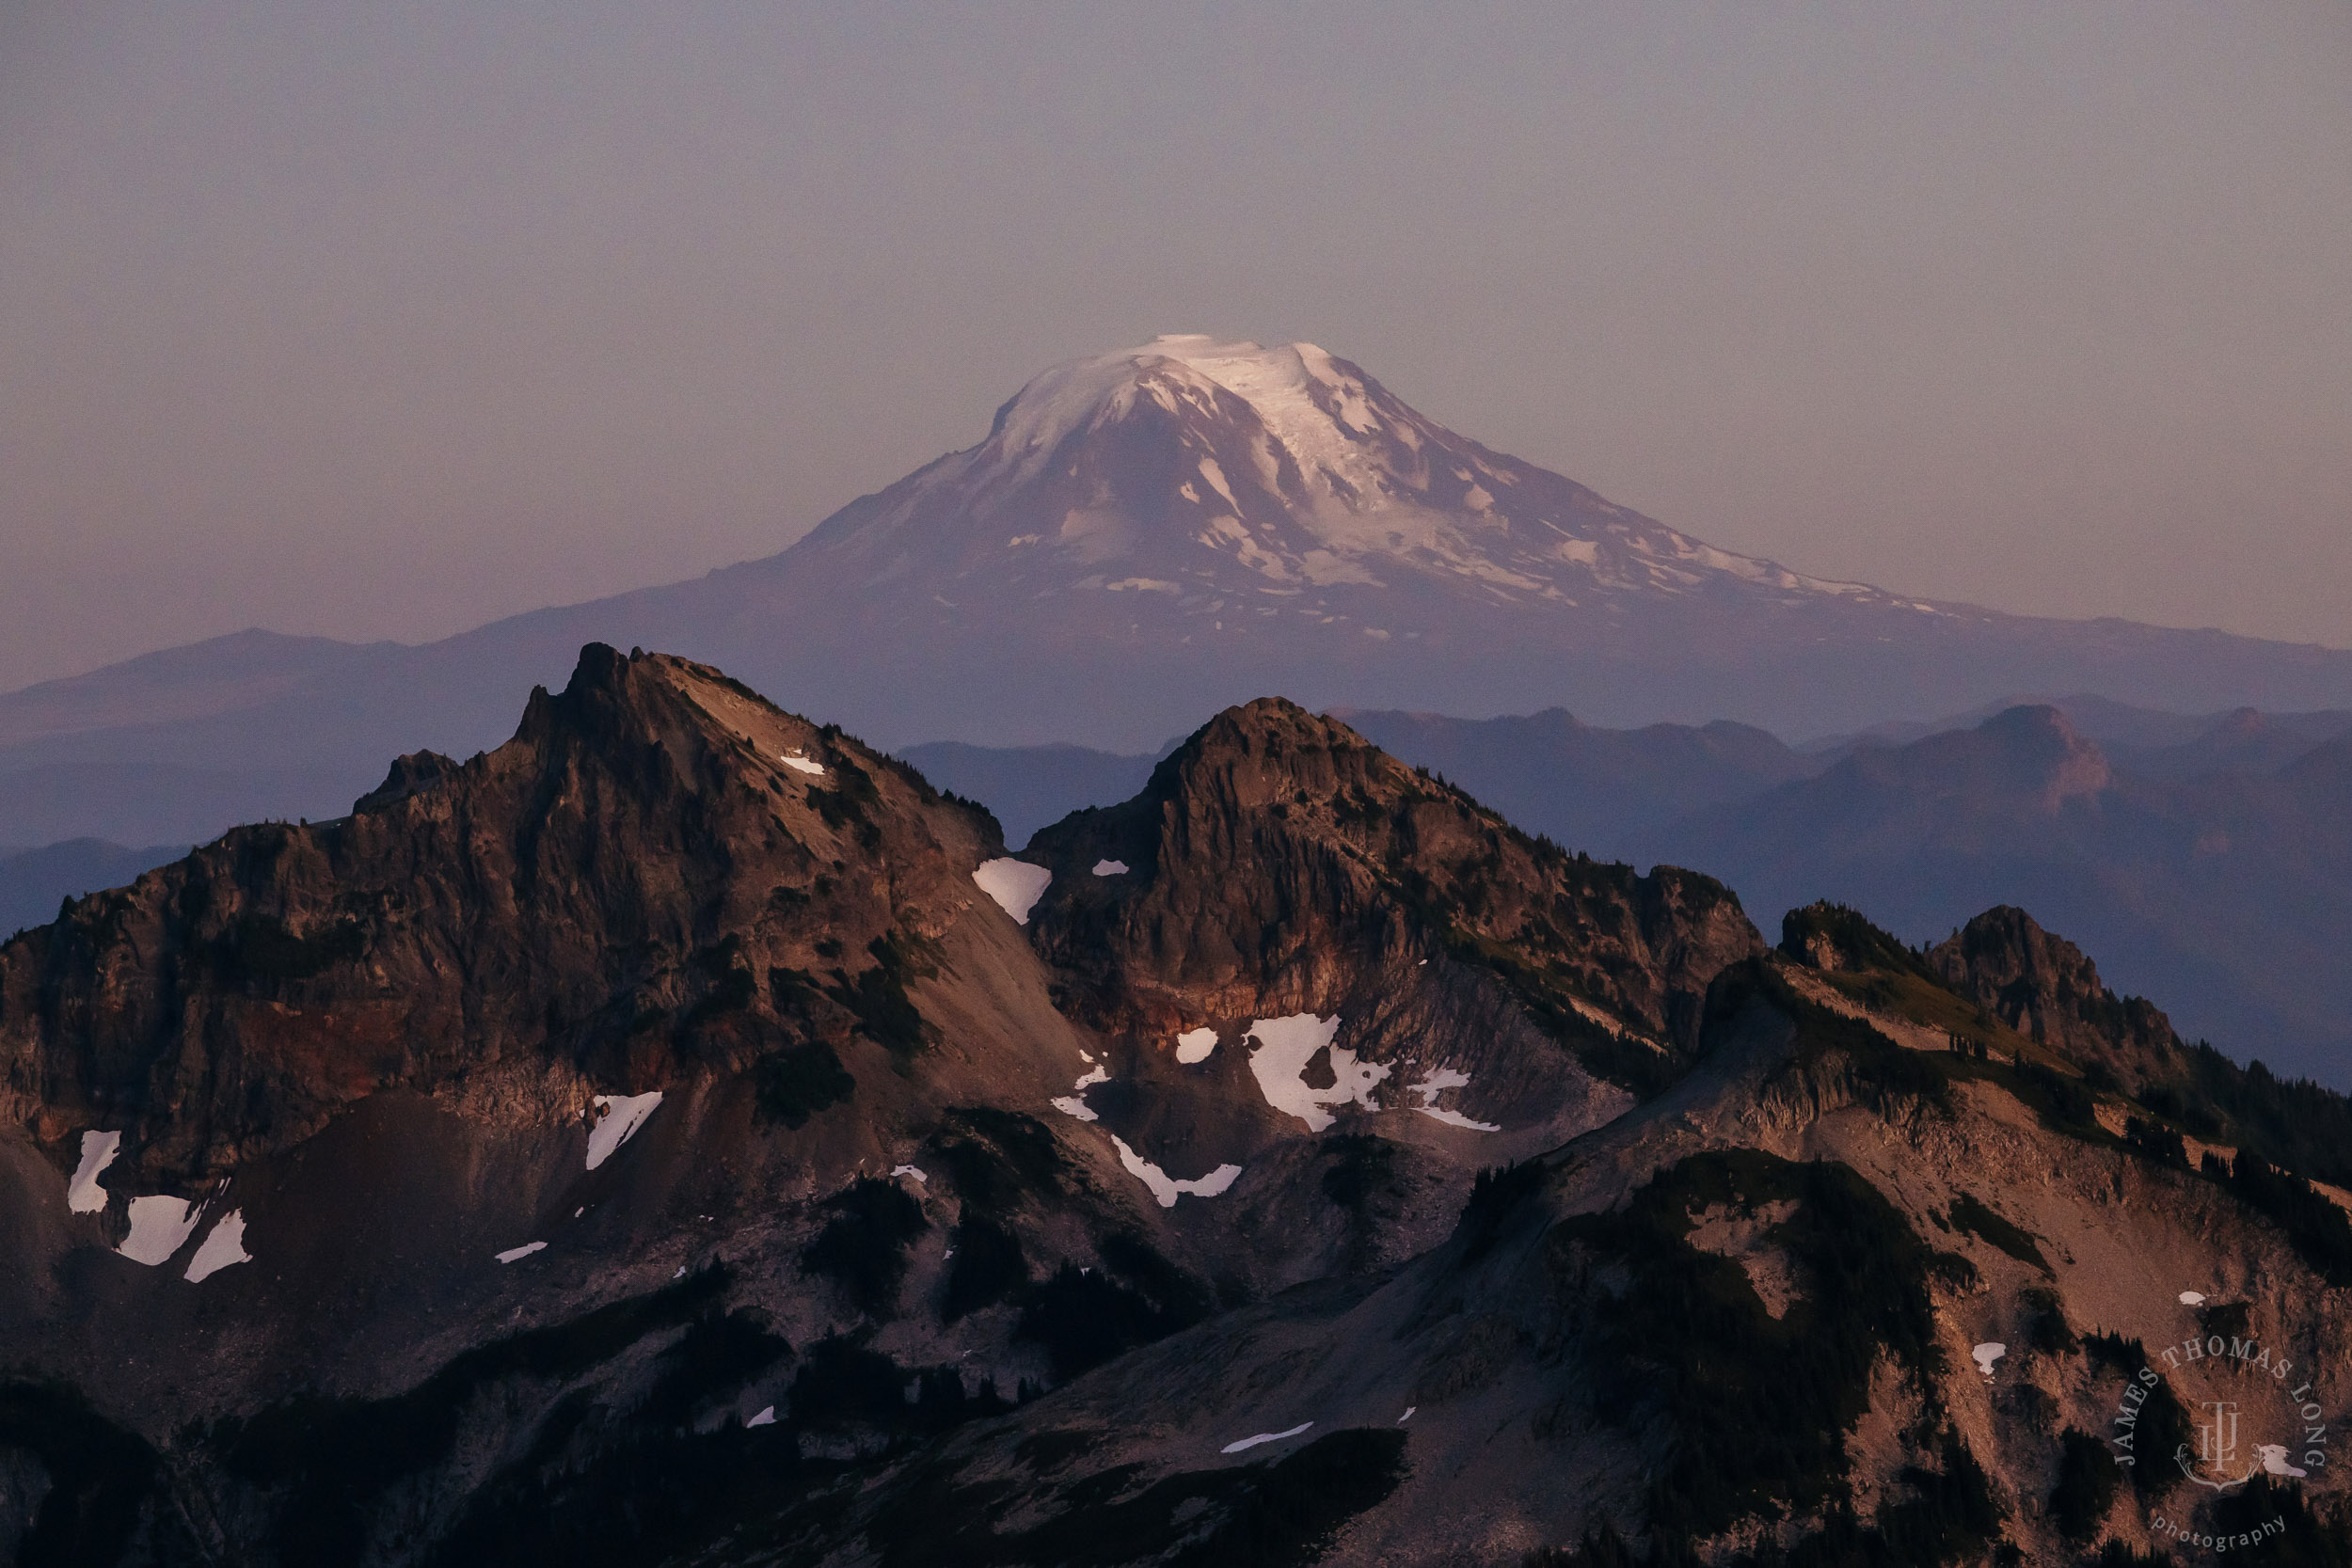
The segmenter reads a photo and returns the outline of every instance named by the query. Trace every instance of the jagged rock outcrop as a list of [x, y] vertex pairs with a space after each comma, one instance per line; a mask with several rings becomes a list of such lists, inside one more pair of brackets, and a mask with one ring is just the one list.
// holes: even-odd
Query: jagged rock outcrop
[[1989, 1011], [2016, 1032], [2104, 1068], [2136, 1088], [2179, 1078], [2179, 1042], [2166, 1014], [2143, 998], [2118, 996], [2102, 982], [2093, 962], [2074, 944], [2044, 930], [2023, 910], [2002, 905], [1979, 914], [1958, 932], [1928, 950], [1924, 961], [1958, 992]]
[[[1894, 1011], [1858, 1017], [1808, 1001], [1774, 958], [1741, 965], [1708, 1025], [1708, 1053], [1676, 1087], [1541, 1159], [1483, 1180], [1450, 1238], [1388, 1279], [1295, 1291], [1235, 1309], [1123, 1359], [1118, 1370], [877, 1474], [829, 1539], [910, 1564], [946, 1548], [983, 1561], [1215, 1561], [1237, 1518], [1265, 1528], [1277, 1560], [1359, 1564], [1718, 1562], [1742, 1564], [2151, 1561], [2183, 1531], [2317, 1561], [2352, 1549], [2352, 1517], [2327, 1463], [2352, 1305], [2306, 1188], [2264, 1173], [2195, 1171], [2157, 1140], [2122, 1141], [2048, 1098], [2054, 1068], [1898, 1045], [1876, 1025], [1915, 1024], [1965, 1004], [1947, 990], [1892, 992]], [[2248, 1424], [2226, 1462], [2199, 1443], [2206, 1400], [2227, 1400]], [[1847, 964], [1853, 979], [1921, 979], [1915, 969]], [[1263, 1447], [1279, 1458], [1255, 1466], [1220, 1453]]]
[[[1221, 713], [1165, 759], [1135, 800], [1079, 814], [1037, 834], [1020, 858], [1052, 876], [1029, 918], [1037, 949], [1054, 967], [1064, 1007], [1105, 1041], [1079, 1110], [1176, 1180], [1241, 1172], [1228, 1198], [1236, 1227], [1264, 1238], [1260, 1283], [1271, 1288], [1413, 1255], [1443, 1236], [1476, 1169], [1528, 1157], [1615, 1117], [1629, 1100], [1670, 1084], [1692, 1060], [1708, 985], [1723, 968], [1759, 950], [1757, 936], [1727, 891], [1705, 877], [1662, 867], [1646, 878], [1528, 838], [1459, 791], [1393, 761], [1340, 722], [1265, 698]], [[1299, 1212], [1289, 1196], [1300, 1166], [1346, 1200]]]
[[[341, 821], [247, 828], [0, 947], [0, 1547], [31, 1563], [421, 1564], [1459, 1563], [1646, 1535], [1656, 1560], [1977, 1560], [2007, 1541], [2031, 1561], [2153, 1535], [2083, 1458], [2144, 1347], [2211, 1328], [2277, 1347], [2336, 1401], [2352, 1225], [2294, 1169], [2347, 1120], [2341, 1100], [2243, 1074], [2209, 1053], [2164, 1095], [2100, 1075], [2071, 1035], [2036, 1041], [1852, 911], [1800, 911], [1777, 955], [1707, 878], [1600, 864], [1518, 833], [1471, 800], [1284, 702], [1218, 715], [1127, 806], [1069, 818], [1014, 860], [985, 816], [700, 665], [591, 646], [563, 694], [536, 693], [512, 743], [465, 763], [413, 753]], [[2103, 993], [2079, 954], [2018, 919], [1990, 923], [1967, 983], [2030, 982], [2042, 1013]], [[2290, 1493], [2256, 1492], [2314, 1560], [2352, 1541]], [[2298, 1481], [2326, 1505], [2334, 1478], [2265, 1425]]]
[[[835, 730], [790, 716], [708, 667], [591, 645], [564, 691], [533, 693], [513, 741], [469, 761], [408, 753], [342, 819], [243, 828], [0, 947], [0, 1228], [22, 1265], [0, 1290], [0, 1327], [36, 1382], [0, 1382], [0, 1461], [28, 1465], [24, 1525], [96, 1561], [453, 1560], [562, 1539], [698, 1451], [693, 1431], [776, 1408], [775, 1432], [734, 1425], [713, 1476], [817, 1449], [902, 1442], [994, 1411], [1216, 1310], [1308, 1280], [1376, 1275], [1443, 1238], [1481, 1166], [1522, 1158], [1614, 1116], [1629, 1096], [1580, 1065], [1597, 1041], [1682, 1069], [1708, 974], [1756, 945], [1743, 917], [1703, 879], [1594, 866], [1521, 838], [1472, 802], [1284, 704], [1230, 712], [1199, 736], [1143, 812], [1172, 812], [1174, 847], [1134, 862], [1168, 942], [1133, 950], [1077, 936], [1091, 891], [1118, 880], [1065, 859], [1026, 932], [979, 868], [1002, 850], [993, 822]], [[1263, 1071], [1248, 1031], [1279, 1017], [1326, 1032], [1312, 1055]], [[1179, 1062], [1169, 1034], [1178, 1019], [1222, 1040], [1213, 1062]], [[113, 1354], [128, 1324], [171, 1358]], [[86, 1503], [112, 1486], [123, 1499], [101, 1529]], [[642, 1511], [616, 1539], [650, 1541]]]
[[902, 987], [906, 967], [977, 895], [965, 873], [993, 844], [985, 816], [944, 801], [898, 764], [777, 709], [703, 666], [591, 645], [564, 693], [534, 692], [514, 741], [464, 766], [425, 753], [402, 757], [349, 816], [329, 823], [246, 827], [0, 949], [0, 1063], [8, 1094], [54, 1137], [93, 1122], [124, 1129], [123, 1171], [187, 1190], [312, 1135], [341, 1108], [378, 1091], [433, 1088], [526, 1057], [578, 1080], [621, 1093], [657, 1086], [686, 1058], [730, 1069], [805, 1038], [846, 1039], [864, 997]]
[[[1334, 1006], [1362, 980], [1348, 969], [1375, 954], [1410, 961], [1437, 956], [1496, 975], [1568, 1038], [1636, 1035], [1685, 1053], [1694, 1042], [1707, 986], [1723, 968], [1761, 949], [1761, 941], [1728, 890], [1706, 876], [1662, 865], [1646, 877], [1531, 839], [1458, 790], [1394, 761], [1338, 721], [1272, 698], [1222, 713], [1160, 765], [1141, 796], [1119, 807], [1081, 813], [1036, 836], [1026, 855], [1057, 868], [1057, 881], [1037, 917], [1040, 949], [1101, 997], [1146, 1013], [1190, 1006], [1222, 1014]], [[1114, 862], [1127, 868], [1116, 877], [1091, 876], [1092, 865]]]

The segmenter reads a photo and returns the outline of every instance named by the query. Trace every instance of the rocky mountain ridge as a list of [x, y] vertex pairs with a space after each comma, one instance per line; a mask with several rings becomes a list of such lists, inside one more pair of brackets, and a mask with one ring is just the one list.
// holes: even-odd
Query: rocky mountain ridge
[[[1767, 733], [1727, 723], [1608, 730], [1558, 711], [1480, 721], [1389, 711], [1338, 715], [1393, 756], [1454, 782], [1518, 825], [1608, 860], [1703, 866], [1740, 892], [1748, 908], [1771, 911], [1826, 898], [1862, 909], [1913, 943], [1936, 943], [1991, 906], [2028, 907], [2092, 950], [2122, 990], [2162, 993], [2185, 1033], [2282, 1074], [2344, 1087], [2352, 1045], [2352, 973], [2333, 958], [2352, 923], [2352, 783], [2345, 713], [2168, 715], [2077, 697], [1962, 716], [1931, 736], [1851, 736], [1828, 751], [1792, 749]], [[1090, 754], [1074, 769], [1063, 751], [910, 749], [939, 779], [1009, 814], [1016, 840], [1041, 824], [1045, 801], [1063, 811], [1120, 799], [1143, 784], [1151, 760]]]
[[[590, 646], [562, 693], [535, 692], [513, 741], [469, 761], [405, 754], [344, 818], [246, 828], [0, 946], [0, 1024], [11, 1164], [0, 1223], [30, 1265], [0, 1297], [22, 1383], [0, 1433], [25, 1482], [19, 1546], [144, 1560], [441, 1560], [501, 1508], [534, 1442], [589, 1469], [638, 1442], [628, 1420], [580, 1420], [581, 1399], [629, 1411], [702, 1389], [677, 1418], [739, 1423], [779, 1402], [787, 1431], [755, 1442], [812, 1454], [872, 1428], [856, 1389], [893, 1376], [939, 1390], [916, 1426], [993, 1410], [1210, 1311], [1303, 1280], [1391, 1265], [1441, 1237], [1479, 1165], [1596, 1125], [1627, 1100], [1534, 1023], [1506, 982], [1406, 921], [1384, 945], [1327, 927], [1366, 979], [1348, 995], [1220, 994], [1227, 1048], [1212, 1062], [1185, 1062], [1168, 1024], [1184, 990], [1097, 966], [1079, 983], [1026, 945], [993, 820], [836, 731], [792, 718], [707, 666]], [[1272, 704], [1220, 720], [1185, 755], [1205, 771], [1162, 797], [1263, 839], [1277, 802], [1216, 797], [1210, 784], [1305, 717]], [[1334, 729], [1371, 785], [1350, 806], [1484, 821], [1459, 794], [1416, 780]], [[381, 1475], [364, 1454], [429, 1397], [435, 1435]], [[1320, 1031], [1282, 1078], [1241, 1037]], [[1353, 1005], [1407, 950], [1427, 958], [1391, 975], [1388, 1034]], [[570, 1370], [546, 1395], [497, 1370], [512, 1354]], [[134, 1476], [54, 1439], [59, 1422], [103, 1435]], [[110, 1521], [79, 1511], [114, 1484], [150, 1501]], [[1472, 1077], [1443, 1053], [1502, 1027]], [[195, 1513], [138, 1489], [158, 1475], [206, 1502]], [[1335, 1098], [1315, 1069], [1342, 1060], [1364, 1081]], [[1734, 911], [1715, 914], [1738, 952], [1756, 941]], [[1281, 829], [1310, 856], [1331, 821]], [[1460, 866], [1441, 873], [1455, 889], [1503, 884]], [[1203, 1181], [1208, 1152], [1235, 1156], [1222, 1184]], [[716, 1370], [674, 1366], [707, 1337]], [[110, 1354], [131, 1323], [150, 1354]], [[1437, 863], [1401, 848], [1391, 875]], [[1626, 1033], [1646, 1022], [1586, 1005]], [[507, 1386], [505, 1415], [472, 1390]], [[656, 1423], [657, 1447], [695, 1442]]]
[[[1287, 1294], [1224, 1313], [1000, 1423], [977, 1425], [888, 1474], [849, 1521], [885, 1562], [918, 1562], [953, 1550], [984, 1561], [1217, 1560], [1184, 1526], [1226, 1502], [1207, 1452], [1292, 1445], [1251, 1495], [1273, 1560], [1621, 1562], [2178, 1561], [2176, 1531], [2274, 1544], [2277, 1561], [2322, 1560], [2352, 1541], [2322, 1492], [2327, 1440], [2275, 1393], [2231, 1486], [2212, 1492], [2190, 1415], [2200, 1398], [2241, 1390], [2178, 1369], [2181, 1345], [2224, 1328], [2264, 1370], [2287, 1365], [2303, 1400], [2340, 1380], [2345, 1216], [2249, 1152], [2201, 1174], [2144, 1130], [2107, 1131], [2107, 1104], [2063, 1064], [1979, 1013], [1976, 1024], [2021, 1054], [1906, 1049], [1894, 1039], [1967, 1005], [1932, 989], [1848, 1008], [1808, 1003], [1804, 967], [1765, 958], [1739, 966], [1717, 987], [1713, 1051], [1671, 1089], [1542, 1158], [1482, 1182], [1449, 1239], [1386, 1279]], [[2136, 1428], [2113, 1420], [2123, 1393], [2161, 1385]], [[1837, 971], [1863, 988], [1899, 976], [1867, 962]], [[1002, 1524], [975, 1531], [971, 1510], [1009, 1504]], [[755, 1546], [714, 1560], [788, 1561]], [[1900, 945], [1849, 922], [1866, 947]]]
[[[1272, 699], [1224, 712], [1163, 761], [1136, 800], [1068, 818], [1014, 857], [989, 818], [836, 730], [797, 720], [706, 665], [592, 646], [503, 748], [468, 761], [408, 753], [342, 819], [244, 829], [0, 947], [0, 1238], [26, 1266], [0, 1286], [0, 1545], [24, 1562], [1017, 1563], [1625, 1560], [1947, 1562], [2162, 1544], [2085, 1449], [2142, 1348], [2226, 1322], [2307, 1366], [2332, 1411], [2352, 1228], [2307, 1176], [2346, 1113], [2187, 1051], [2026, 916], [1995, 911], [1941, 968], [1849, 911], [1799, 911], [1770, 951], [1721, 884], [1666, 867], [1643, 878], [1530, 836], [1331, 721]], [[2264, 1425], [2286, 1469], [2194, 1510], [2186, 1481], [2144, 1494], [2213, 1525], [2249, 1496], [2293, 1518], [2297, 1551], [2346, 1549], [2329, 1471]]]
[[1992, 905], [2022, 906], [2097, 948], [2103, 967], [2137, 990], [2162, 990], [2186, 1032], [2288, 1075], [2344, 1084], [2348, 973], [2332, 957], [2352, 926], [2352, 842], [2339, 827], [2352, 800], [2352, 772], [2328, 768], [2341, 739], [2305, 746], [2270, 772], [2224, 765], [2185, 778], [2135, 770], [2149, 754], [2118, 745], [2114, 758], [2054, 708], [2016, 708], [1979, 726], [1890, 748], [1855, 751], [1821, 773], [1696, 811], [1642, 835], [1626, 852], [1707, 865], [1761, 907], [1787, 907], [1825, 897], [1861, 909], [1915, 941], [1937, 941]]
[[[348, 816], [318, 825], [242, 828], [120, 892], [97, 896], [10, 948], [0, 976], [0, 1027], [14, 1043], [9, 1087], [55, 1113], [129, 1120], [130, 1162], [198, 1184], [301, 1142], [349, 1101], [394, 1086], [426, 1092], [514, 1059], [557, 1060], [627, 1091], [668, 1076], [680, 1052], [739, 1069], [778, 1039], [746, 1022], [754, 974], [824, 972], [807, 941], [780, 936], [786, 911], [860, 955], [836, 981], [853, 991], [879, 964], [870, 952], [930, 941], [973, 895], [951, 863], [978, 854], [993, 828], [980, 814], [942, 807], [888, 764], [834, 752], [822, 732], [681, 666], [654, 668], [594, 647], [563, 695], [535, 694], [513, 743], [464, 766], [428, 752], [401, 757]], [[876, 885], [830, 876], [850, 846], [898, 875]]]

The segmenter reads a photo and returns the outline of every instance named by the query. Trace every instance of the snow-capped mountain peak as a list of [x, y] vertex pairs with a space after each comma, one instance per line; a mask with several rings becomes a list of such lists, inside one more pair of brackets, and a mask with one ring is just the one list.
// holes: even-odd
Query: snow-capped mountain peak
[[1121, 419], [1145, 398], [1170, 414], [1187, 404], [1214, 417], [1219, 389], [1245, 403], [1269, 430], [1312, 450], [1331, 445], [1319, 427], [1334, 425], [1367, 436], [1380, 428], [1365, 390], [1364, 378], [1312, 343], [1293, 343], [1269, 350], [1251, 341], [1226, 342], [1200, 334], [1170, 334], [1134, 348], [1059, 365], [1037, 376], [1000, 410], [990, 444], [1007, 453], [1049, 452], [1073, 432]]
[[1226, 341], [1200, 333], [1160, 336], [1148, 344], [1056, 367], [1036, 377], [1002, 409], [981, 457], [1036, 469], [1070, 438], [1120, 424], [1140, 414], [1243, 426], [1261, 482], [1295, 504], [1372, 511], [1426, 487], [1428, 474], [1420, 454], [1433, 428], [1359, 369], [1309, 342], [1267, 348], [1250, 341]]
[[[791, 555], [825, 557], [854, 582], [914, 590], [943, 610], [1057, 595], [1136, 594], [1157, 602], [1150, 620], [1224, 624], [1286, 608], [1386, 637], [1391, 628], [1433, 630], [1470, 606], [1512, 606], [1547, 615], [1631, 594], [1680, 597], [1712, 589], [1781, 597], [1885, 598], [1864, 585], [1820, 581], [1691, 539], [1556, 474], [1487, 449], [1424, 418], [1356, 365], [1307, 341], [1273, 346], [1200, 335], [1166, 335], [1135, 348], [1064, 363], [1039, 374], [998, 410], [988, 437], [842, 511]], [[1109, 613], [1123, 625], [1135, 619], [1139, 599]]]

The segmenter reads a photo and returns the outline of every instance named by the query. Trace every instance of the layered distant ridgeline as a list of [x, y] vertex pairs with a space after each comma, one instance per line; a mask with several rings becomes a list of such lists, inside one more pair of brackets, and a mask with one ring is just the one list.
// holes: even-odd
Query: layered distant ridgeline
[[186, 853], [187, 845], [135, 847], [96, 839], [77, 839], [34, 848], [0, 849], [0, 937], [54, 919], [64, 901], [131, 881], [142, 872]]
[[[1726, 722], [1606, 730], [1559, 711], [1482, 721], [1399, 712], [1350, 712], [1348, 722], [1392, 754], [1460, 784], [1518, 823], [1611, 858], [1701, 866], [1733, 885], [1762, 918], [1824, 897], [1863, 908], [1911, 942], [1932, 942], [1993, 904], [2027, 905], [2086, 942], [2125, 990], [2161, 993], [2185, 1033], [2286, 1074], [2352, 1085], [2352, 713], [2169, 715], [2077, 695], [1792, 749], [1763, 730]], [[995, 749], [925, 745], [906, 752], [938, 780], [999, 810], [1015, 843], [1059, 811], [1115, 800], [1136, 787], [1151, 761], [1063, 748]]]
[[2025, 618], [1817, 578], [1714, 547], [1429, 421], [1357, 367], [1307, 343], [1273, 348], [1178, 336], [1045, 372], [1002, 407], [985, 439], [847, 506], [785, 552], [688, 582], [516, 617], [422, 648], [241, 634], [0, 697], [0, 835], [24, 845], [90, 835], [129, 843], [202, 840], [235, 820], [328, 815], [357, 792], [384, 753], [422, 744], [460, 756], [495, 742], [508, 719], [501, 694], [516, 673], [555, 681], [583, 641], [667, 647], [724, 666], [793, 705], [888, 742], [1077, 743], [1137, 752], [1190, 729], [1205, 712], [1274, 689], [1308, 705], [1483, 715], [1564, 705], [1600, 724], [1728, 719], [1798, 736], [1964, 708], [2010, 691], [2080, 691], [2167, 708], [2352, 706], [2352, 653], [2131, 625]]
[[36, 1564], [558, 1564], [2059, 1562], [2151, 1549], [2152, 1508], [2209, 1532], [2283, 1521], [2280, 1561], [2344, 1560], [2344, 1492], [2296, 1412], [2235, 1384], [2253, 1478], [2214, 1493], [2165, 1465], [2207, 1384], [2189, 1375], [2148, 1402], [2142, 1465], [2121, 1474], [2099, 1435], [2153, 1347], [2220, 1333], [2295, 1364], [2333, 1422], [2352, 1271], [2352, 1108], [2181, 1043], [2156, 1006], [2113, 993], [2084, 952], [2006, 906], [1923, 950], [1832, 904], [1794, 911], [1770, 947], [1721, 882], [1665, 865], [1645, 876], [1526, 832], [1337, 721], [1271, 698], [1223, 711], [1158, 763], [1132, 799], [1058, 821], [1013, 856], [984, 809], [703, 664], [592, 645], [562, 692], [535, 692], [512, 740], [469, 762], [411, 751], [341, 817], [246, 827], [0, 945], [0, 1560]]

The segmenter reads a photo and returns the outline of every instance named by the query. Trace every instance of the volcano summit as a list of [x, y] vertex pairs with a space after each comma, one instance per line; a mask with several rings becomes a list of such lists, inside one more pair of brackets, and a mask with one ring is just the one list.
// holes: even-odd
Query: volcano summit
[[1425, 419], [1357, 367], [1306, 342], [1273, 348], [1174, 336], [1045, 372], [1000, 409], [985, 443], [946, 457], [829, 519], [799, 552], [812, 567], [926, 590], [974, 626], [1025, 601], [1098, 594], [1153, 595], [1151, 612], [1113, 600], [1075, 611], [1080, 620], [1140, 626], [1143, 620], [1237, 637], [1282, 631], [1296, 622], [1373, 637], [1455, 641], [1466, 613], [1498, 608], [1572, 610], [1632, 593], [1684, 596], [1725, 583], [1778, 596], [1829, 594], [1892, 602], [1863, 585], [1819, 581], [1694, 542], [1559, 476], [1484, 448]]
[[424, 744], [459, 756], [496, 743], [508, 718], [498, 697], [519, 673], [553, 683], [588, 641], [677, 649], [884, 742], [1068, 740], [1134, 752], [1190, 730], [1204, 714], [1276, 689], [1312, 707], [1404, 708], [1469, 715], [1565, 706], [1599, 724], [1730, 718], [1802, 735], [1970, 707], [2020, 691], [2087, 693], [2164, 708], [2352, 706], [2352, 653], [2122, 623], [2032, 619], [1822, 578], [1710, 546], [1429, 420], [1354, 364], [1304, 342], [1275, 348], [1183, 335], [1046, 370], [1000, 408], [985, 438], [844, 507], [782, 553], [688, 581], [518, 616], [427, 646], [363, 646], [243, 634], [0, 697], [0, 805], [26, 842], [87, 834], [133, 843], [201, 838], [240, 816], [328, 815], [371, 782], [381, 756]]

